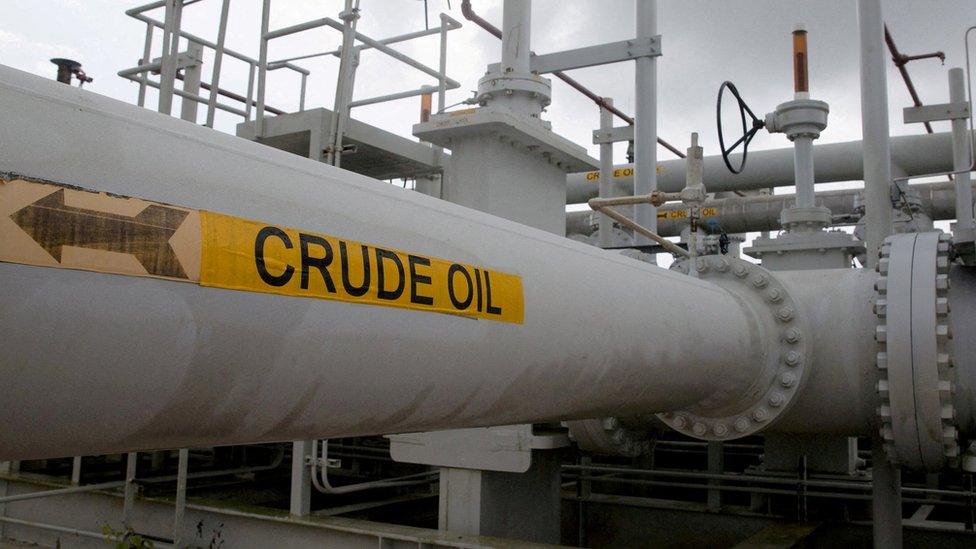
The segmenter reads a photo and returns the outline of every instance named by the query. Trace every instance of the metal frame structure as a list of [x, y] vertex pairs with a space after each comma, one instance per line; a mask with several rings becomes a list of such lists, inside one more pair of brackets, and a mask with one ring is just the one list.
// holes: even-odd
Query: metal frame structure
[[[901, 545], [901, 504], [941, 505], [966, 509], [971, 531], [976, 498], [972, 485], [947, 489], [902, 482], [900, 466], [937, 472], [963, 452], [955, 440], [973, 416], [953, 398], [949, 323], [976, 317], [970, 308], [949, 317], [950, 238], [930, 232], [892, 236], [891, 187], [912, 177], [890, 173], [891, 148], [885, 91], [880, 0], [861, 0], [864, 202], [868, 265], [876, 265], [879, 277], [866, 269], [776, 269], [718, 255], [698, 257], [697, 229], [709, 204], [702, 180], [703, 156], [694, 133], [681, 192], [656, 189], [656, 69], [655, 2], [637, 2], [637, 39], [533, 57], [529, 55], [530, 2], [505, 0], [502, 61], [480, 85], [481, 128], [453, 127], [505, 152], [528, 168], [567, 169], [549, 152], [519, 141], [520, 132], [548, 145], [555, 141], [538, 116], [548, 100], [543, 74], [632, 59], [637, 65], [638, 114], [635, 127], [612, 128], [613, 100], [600, 101], [600, 197], [589, 203], [642, 236], [658, 241], [682, 258], [669, 273], [642, 264], [648, 257], [628, 250], [628, 258], [571, 244], [549, 234], [438, 201], [367, 184], [345, 172], [306, 161], [291, 163], [279, 153], [167, 119], [93, 100], [87, 113], [111, 129], [122, 122], [139, 129], [132, 140], [167, 145], [193, 165], [208, 163], [221, 169], [208, 179], [214, 195], [235, 193], [267, 199], [266, 189], [245, 178], [285, 180], [271, 200], [251, 200], [235, 213], [332, 232], [344, 229], [406, 249], [443, 250], [443, 234], [451, 232], [450, 253], [462, 253], [521, 274], [530, 300], [548, 305], [526, 317], [517, 332], [509, 327], [409, 317], [431, 333], [402, 363], [405, 377], [393, 379], [374, 369], [398, 350], [397, 342], [413, 334], [395, 314], [286, 302], [274, 309], [299, 321], [293, 327], [256, 326], [253, 317], [266, 307], [260, 296], [232, 293], [201, 305], [192, 290], [153, 278], [141, 286], [166, 297], [167, 306], [154, 305], [154, 338], [172, 337], [179, 348], [224, 344], [228, 357], [253, 379], [266, 367], [240, 349], [269, 348], [296, 332], [319, 334], [351, 318], [376, 329], [365, 351], [338, 355], [352, 370], [340, 383], [319, 368], [321, 357], [335, 350], [319, 337], [299, 341], [301, 350], [270, 361], [295, 367], [292, 378], [268, 377], [265, 409], [295, 408], [284, 418], [256, 417], [219, 431], [212, 410], [198, 412], [202, 418], [171, 418], [180, 428], [126, 425], [101, 438], [104, 452], [146, 447], [146, 440], [168, 440], [175, 444], [269, 441], [272, 433], [305, 438], [458, 427], [475, 430], [484, 423], [555, 421], [563, 416], [654, 410], [665, 424], [698, 441], [660, 441], [706, 454], [707, 468], [701, 472], [595, 464], [585, 455], [578, 464], [531, 469], [537, 479], [553, 471], [581, 504], [601, 501], [593, 485], [677, 488], [704, 495], [708, 511], [723, 510], [722, 493], [795, 499], [797, 520], [808, 520], [808, 500], [873, 500], [876, 546]], [[207, 104], [206, 126], [212, 126], [217, 109], [255, 120], [259, 139], [273, 109], [265, 104], [270, 70], [289, 69], [301, 73], [299, 109], [304, 111], [308, 71], [291, 62], [329, 54], [341, 59], [327, 147], [327, 162], [339, 167], [350, 108], [437, 92], [442, 113], [445, 92], [460, 85], [446, 76], [446, 33], [461, 25], [442, 13], [440, 27], [376, 41], [357, 32], [358, 0], [347, 0], [338, 20], [327, 17], [271, 31], [271, 0], [263, 0], [259, 58], [243, 58], [225, 47], [230, 0], [223, 0], [216, 43], [204, 41], [181, 30], [182, 8], [199, 0], [163, 0], [129, 11], [148, 26], [142, 61], [119, 75], [139, 83], [139, 105], [144, 105], [148, 86], [160, 89], [159, 112], [171, 114], [174, 95], [183, 98], [181, 118], [196, 122], [198, 104]], [[291, 515], [309, 516], [310, 486], [330, 497], [377, 488], [431, 485], [440, 472], [442, 514], [449, 482], [468, 483], [479, 510], [491, 496], [482, 478], [457, 474], [483, 468], [466, 459], [482, 450], [519, 453], [527, 471], [538, 439], [529, 423], [460, 440], [486, 446], [445, 458], [443, 469], [334, 486], [329, 478], [328, 440], [293, 443]], [[758, 445], [726, 441], [759, 432], [773, 436], [873, 436], [871, 485], [852, 468], [838, 478], [812, 472], [804, 455], [793, 472], [725, 472], [725, 450]], [[186, 503], [189, 479], [236, 470], [190, 472], [190, 450], [181, 448], [174, 476], [137, 478], [138, 454], [130, 451], [122, 479], [82, 486], [82, 458], [72, 459], [70, 487], [0, 497], [0, 507], [17, 501], [121, 488], [123, 526], [137, 526], [140, 483], [176, 481], [172, 544], [182, 547], [195, 512], [299, 526], [307, 519], [208, 509]], [[131, 152], [134, 159], [104, 179], [105, 191], [219, 211], [224, 202], [173, 183], [195, 177], [192, 169]], [[64, 301], [89, 289], [112, 289], [123, 303], [141, 299], [134, 289], [97, 275], [49, 268], [42, 277], [65, 294], [60, 299], [30, 293], [37, 263], [0, 262], [10, 281], [12, 310], [60, 317]], [[436, 85], [353, 101], [354, 83], [360, 52], [374, 48], [438, 80]], [[950, 73], [950, 104], [906, 108], [906, 121], [953, 120], [953, 174], [966, 175], [973, 167], [971, 97], [965, 98], [959, 68]], [[39, 85], [34, 95], [0, 98], [0, 108], [59, 103], [59, 113], [39, 112], [34, 121], [12, 120], [24, 142], [12, 144], [6, 165], [33, 168], [29, 143], [46, 142], [43, 127], [71, 117], [71, 100]], [[591, 450], [629, 457], [658, 451], [644, 438], [630, 437], [632, 417], [576, 420], [593, 429]], [[825, 122], [826, 104], [809, 116], [814, 127], [788, 132], [798, 143], [793, 164], [798, 206], [813, 208], [816, 200], [812, 138]], [[341, 49], [268, 61], [269, 41], [324, 26], [342, 32]], [[476, 546], [482, 540], [442, 539], [416, 532], [375, 533], [359, 524], [328, 524], [333, 533], [371, 534], [381, 547], [399, 544]], [[233, 315], [254, 342], [205, 341], [177, 330], [185, 315], [203, 324]], [[691, 228], [688, 252], [660, 237], [652, 208], [681, 200]], [[611, 196], [613, 175], [612, 142], [633, 139], [638, 143], [632, 196]], [[440, 34], [439, 68], [432, 68], [389, 48], [394, 42]], [[218, 87], [224, 54], [249, 63], [248, 95], [238, 96]], [[959, 229], [973, 229], [971, 184], [966, 176], [953, 181], [954, 211], [966, 217]], [[44, 167], [42, 176], [58, 181], [90, 168], [61, 152], [67, 160]], [[88, 313], [140, 343], [151, 340], [144, 334], [125, 332], [124, 316], [101, 306]], [[91, 537], [95, 532], [2, 516], [1, 522]], [[186, 363], [165, 366], [173, 379], [208, 367], [204, 359], [189, 351]], [[119, 356], [110, 348], [103, 369], [117, 378], [122, 358], [151, 361], [141, 348]], [[114, 142], [80, 145], [80, 152], [97, 159], [123, 147]], [[364, 378], [377, 396], [367, 411], [351, 393]], [[11, 333], [11, 347], [45, 355], [37, 339]], [[156, 418], [182, 405], [163, 398], [140, 405]], [[63, 425], [39, 415], [36, 447]], [[213, 49], [216, 60], [209, 85], [201, 80], [203, 47]], [[63, 431], [57, 444], [79, 451], [92, 442]], [[578, 322], [595, 311], [609, 330], [601, 335]], [[150, 60], [154, 29], [163, 28], [162, 57]], [[668, 323], [646, 324], [647, 310], [669, 310]], [[560, 370], [541, 382], [524, 365]], [[609, 207], [625, 205], [643, 208], [629, 219]], [[516, 210], [508, 203], [492, 214], [516, 220]], [[422, 434], [391, 437], [393, 444], [419, 441]], [[244, 102], [244, 110], [218, 102], [218, 95]], [[609, 239], [610, 224], [600, 216], [601, 244]], [[216, 388], [202, 387], [202, 399], [216, 400]], [[144, 13], [165, 6], [163, 22]], [[959, 356], [960, 368], [976, 369], [969, 357]], [[5, 449], [15, 455], [13, 436], [5, 434]], [[863, 403], [881, 402], [877, 418]], [[284, 458], [283, 449], [268, 468], [276, 470]], [[63, 141], [82, 142], [74, 128]], [[330, 414], [332, 404], [344, 405], [345, 414]], [[876, 390], [866, 380], [876, 373], [881, 377]], [[419, 401], [404, 402], [404, 394], [424, 395]], [[6, 401], [29, 406], [8, 391]], [[293, 388], [314, 388], [302, 399]], [[645, 435], [656, 427], [636, 421]], [[62, 357], [37, 357], [58, 366]], [[452, 232], [458, 222], [473, 230]], [[523, 178], [538, 184], [538, 171]], [[818, 415], [826, 403], [835, 413]], [[12, 426], [24, 418], [10, 412]], [[28, 482], [5, 475], [0, 481]]]

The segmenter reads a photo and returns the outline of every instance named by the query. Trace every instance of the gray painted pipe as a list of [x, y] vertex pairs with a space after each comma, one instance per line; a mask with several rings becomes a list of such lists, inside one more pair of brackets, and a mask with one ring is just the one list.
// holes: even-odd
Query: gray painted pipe
[[[742, 174], [734, 175], [728, 172], [720, 156], [708, 156], [704, 158], [705, 185], [709, 192], [741, 191], [794, 185], [794, 149], [790, 148], [750, 151], [748, 164]], [[953, 149], [951, 132], [891, 137], [891, 157], [893, 163], [912, 176], [953, 170]], [[813, 146], [816, 183], [863, 180], [862, 141], [851, 141]], [[567, 204], [584, 203], [597, 195], [599, 187], [599, 171], [571, 174], [567, 176]], [[666, 160], [658, 164], [657, 189], [666, 192], [679, 192], [685, 183], [685, 159]], [[616, 166], [622, 176], [614, 178], [615, 195], [632, 195], [633, 164]]]
[[[728, 233], [742, 233], [756, 231], [778, 231], [781, 227], [779, 220], [781, 210], [795, 202], [795, 194], [782, 194], [714, 199], [706, 202], [703, 208], [714, 208], [717, 214], [704, 218], [705, 226], [713, 222]], [[946, 220], [955, 218], [954, 184], [947, 182], [911, 185], [912, 190], [919, 194], [922, 209], [932, 220]], [[830, 209], [834, 216], [855, 217], [855, 203], [863, 189], [846, 189], [816, 193], [816, 204]], [[590, 235], [596, 228], [596, 217], [592, 211], [567, 212], [567, 235], [579, 234]], [[678, 236], [687, 225], [686, 219], [669, 219], [665, 217], [658, 220], [659, 233], [663, 236]], [[658, 210], [664, 213], [687, 210], [681, 204], [668, 204]], [[854, 218], [850, 221], [837, 221], [836, 225], [852, 224]]]

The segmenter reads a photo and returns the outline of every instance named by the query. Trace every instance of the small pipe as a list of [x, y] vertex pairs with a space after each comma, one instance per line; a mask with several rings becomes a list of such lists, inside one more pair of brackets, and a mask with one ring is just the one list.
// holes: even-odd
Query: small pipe
[[[898, 69], [915, 106], [919, 107], [923, 105], [905, 65], [910, 61], [929, 58], [940, 58], [944, 63], [945, 55], [942, 51], [927, 54], [912, 56], [904, 56], [898, 49], [886, 24], [884, 27], [884, 37], [893, 62]], [[928, 134], [933, 133], [933, 128], [929, 122], [925, 122], [924, 126]]]
[[660, 246], [673, 255], [683, 257], [690, 257], [689, 252], [671, 242], [652, 231], [638, 224], [610, 207], [599, 206], [593, 208], [615, 220], [622, 225], [627, 227], [655, 242], [657, 242]]
[[117, 488], [124, 485], [125, 481], [114, 481], [110, 482], [96, 484], [75, 486], [57, 489], [41, 491], [2, 497], [0, 497], [0, 504], [12, 503], [12, 502], [56, 496], [68, 494], [79, 493]]
[[[352, 493], [372, 489], [407, 486], [427, 484], [437, 480], [431, 477], [438, 476], [440, 472], [436, 470], [386, 479], [365, 482], [335, 487], [331, 485], [328, 476], [328, 466], [319, 466], [319, 460], [317, 456], [317, 444], [313, 443], [311, 455], [311, 475], [313, 483], [316, 489], [323, 493], [335, 495]], [[322, 461], [327, 463], [328, 457], [328, 440], [322, 440]]]

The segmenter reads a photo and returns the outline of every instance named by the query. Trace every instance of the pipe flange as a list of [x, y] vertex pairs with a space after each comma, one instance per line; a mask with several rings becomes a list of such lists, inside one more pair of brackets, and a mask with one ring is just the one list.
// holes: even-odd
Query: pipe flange
[[[761, 372], [745, 391], [726, 390], [716, 394], [689, 409], [659, 413], [659, 419], [681, 433], [694, 438], [712, 441], [729, 440], [752, 435], [771, 425], [791, 407], [808, 377], [811, 367], [811, 335], [794, 300], [785, 287], [771, 272], [745, 260], [717, 255], [696, 258], [694, 267], [698, 277], [724, 288], [732, 293], [750, 309], [754, 316], [761, 334], [778, 334], [778, 336], [759, 337], [759, 341], [773, 341], [764, 351], [764, 361]], [[689, 272], [690, 261], [686, 259], [672, 265], [671, 269], [685, 273]]]
[[947, 464], [954, 465], [959, 455], [956, 413], [952, 400], [954, 389], [954, 371], [947, 343], [951, 336], [949, 329], [948, 274], [951, 236], [936, 232], [899, 234], [888, 237], [881, 249], [877, 272], [875, 311], [878, 321], [875, 338], [878, 344], [877, 363], [880, 377], [876, 387], [881, 403], [878, 409], [880, 432], [888, 457], [893, 463], [915, 469], [938, 471]]
[[627, 457], [638, 457], [650, 449], [649, 430], [634, 430], [627, 427], [618, 417], [608, 417], [591, 419], [568, 421], [562, 423], [569, 429], [569, 436], [582, 450], [607, 455], [615, 455]]

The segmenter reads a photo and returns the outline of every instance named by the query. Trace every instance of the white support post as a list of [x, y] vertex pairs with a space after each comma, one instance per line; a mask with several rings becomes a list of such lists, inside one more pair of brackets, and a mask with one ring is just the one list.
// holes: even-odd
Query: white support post
[[259, 57], [257, 65], [258, 78], [257, 79], [256, 115], [255, 136], [259, 138], [264, 137], [264, 122], [266, 94], [268, 50], [268, 41], [267, 36], [269, 31], [271, 0], [263, 0], [261, 26], [261, 33], [259, 51]]
[[340, 64], [332, 120], [330, 125], [329, 140], [326, 156], [326, 163], [339, 167], [341, 163], [342, 134], [344, 130], [344, 123], [348, 113], [351, 100], [353, 87], [352, 80], [355, 74], [355, 65], [359, 54], [355, 47], [356, 29], [358, 18], [358, 7], [354, 7], [353, 0], [345, 0], [345, 8], [339, 16], [343, 21], [343, 37], [340, 58]]
[[[206, 119], [206, 126], [213, 127], [215, 119], [216, 106], [219, 89], [220, 76], [225, 48], [225, 41], [228, 23], [230, 0], [223, 0], [218, 28], [218, 34], [215, 51], [214, 60], [214, 64], [211, 79], [211, 88], [208, 103]], [[246, 112], [249, 112], [250, 92], [248, 95], [248, 103], [245, 108]]]
[[[190, 41], [187, 46], [187, 57], [198, 60], [193, 65], [185, 67], [183, 82], [183, 92], [194, 97], [199, 97], [201, 87], [203, 46], [199, 43]], [[181, 104], [181, 119], [188, 121], [192, 123], [196, 123], [198, 114], [198, 102], [190, 99], [186, 96], [183, 96]]]
[[[970, 171], [973, 161], [973, 150], [970, 132], [967, 129], [966, 118], [955, 118], [951, 122], [953, 142], [953, 169], [958, 172], [955, 176], [955, 201], [957, 222], [955, 228], [960, 229], [971, 229], [975, 228], [972, 184]], [[966, 92], [965, 74], [962, 68], [951, 68], [948, 73], [949, 85], [949, 103], [967, 102]]]
[[302, 517], [310, 514], [311, 489], [310, 466], [307, 461], [312, 455], [312, 448], [316, 441], [295, 441], [293, 444], [289, 511], [292, 516]]
[[[607, 141], [600, 144], [600, 167], [599, 194], [600, 198], [610, 198], [613, 186], [613, 142]], [[613, 220], [604, 213], [599, 213], [599, 247], [606, 248], [612, 246]], [[613, 113], [606, 108], [600, 107], [600, 132], [607, 132], [613, 128]], [[604, 97], [604, 101], [607, 106], [613, 106], [612, 98]]]
[[[148, 64], [152, 61], [151, 56], [153, 36], [155, 26], [151, 23], [147, 23], [146, 28], [146, 32], [143, 55], [138, 65]], [[149, 78], [148, 70], [140, 73], [139, 90], [137, 100], [137, 105], [141, 107], [145, 106], [146, 91], [148, 87], [147, 83]]]
[[132, 528], [132, 514], [134, 509], [136, 493], [139, 486], [135, 482], [137, 470], [138, 452], [131, 452], [126, 455], [126, 467], [124, 491], [123, 514], [122, 520], [123, 524], [126, 528]]
[[878, 263], [878, 254], [884, 239], [892, 233], [891, 182], [891, 170], [885, 48], [881, 0], [858, 0], [858, 17], [860, 33], [860, 61], [864, 183], [865, 191], [866, 267], [872, 268]]
[[72, 462], [71, 485], [76, 486], [80, 485], [82, 466], [82, 456], [74, 456]]
[[882, 440], [875, 438], [872, 442], [872, 503], [873, 525], [873, 546], [877, 549], [900, 549], [903, 544], [901, 492], [900, 483], [900, 469], [891, 464], [884, 449]]
[[181, 16], [183, 0], [168, 0], [165, 7], [165, 16], [164, 23], [159, 95], [158, 112], [169, 115], [172, 111], [172, 107], [175, 85], [180, 37]]
[[179, 449], [179, 456], [177, 476], [177, 483], [175, 505], [174, 528], [173, 534], [174, 546], [178, 548], [184, 546], [183, 539], [183, 527], [186, 505], [186, 496], [188, 473], [188, 448]]
[[[646, 195], [657, 189], [656, 173], [657, 155], [657, 120], [656, 116], [657, 98], [657, 78], [656, 57], [646, 56], [636, 59], [635, 90], [636, 99], [634, 139], [635, 159], [634, 195]], [[635, 22], [636, 26], [636, 38], [641, 39], [656, 36], [656, 22], [657, 0], [638, 0], [636, 4]], [[653, 232], [657, 232], [656, 208], [649, 204], [634, 205], [634, 221]], [[635, 235], [636, 245], [649, 245], [653, 242], [645, 236]]]

